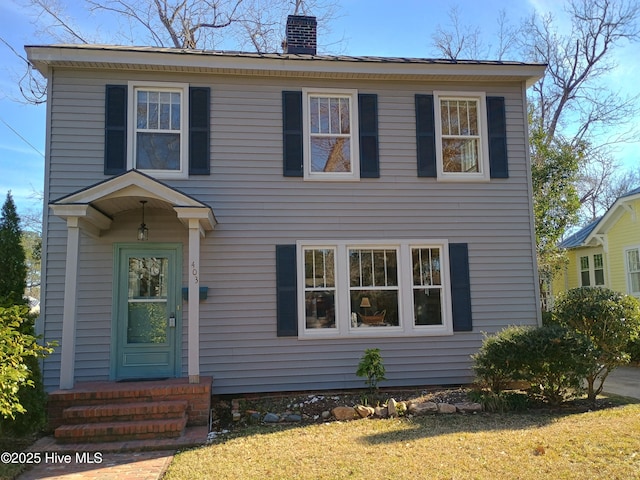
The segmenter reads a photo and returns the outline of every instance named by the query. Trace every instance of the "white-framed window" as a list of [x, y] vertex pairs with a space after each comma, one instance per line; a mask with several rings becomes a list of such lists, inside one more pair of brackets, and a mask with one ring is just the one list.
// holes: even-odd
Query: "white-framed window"
[[628, 293], [635, 296], [640, 296], [640, 247], [634, 247], [625, 250], [625, 268], [627, 276], [627, 283]]
[[146, 82], [142, 83], [129, 82], [129, 104], [128, 167], [137, 169], [158, 178], [185, 178], [188, 174], [188, 85], [179, 83]]
[[591, 286], [605, 286], [604, 259], [603, 254], [599, 253], [597, 254], [579, 256], [579, 264], [580, 286], [584, 287]]
[[453, 334], [448, 258], [448, 244], [446, 240], [431, 240], [353, 241], [338, 240], [334, 241], [297, 241], [298, 261], [299, 337], [304, 339], [332, 337], [381, 337]]
[[359, 180], [359, 144], [357, 132], [358, 116], [357, 90], [317, 89], [303, 89], [304, 155], [304, 180]]
[[486, 96], [485, 92], [456, 92], [434, 91], [437, 167], [438, 179], [446, 181], [480, 181], [489, 180], [488, 132], [487, 127]]

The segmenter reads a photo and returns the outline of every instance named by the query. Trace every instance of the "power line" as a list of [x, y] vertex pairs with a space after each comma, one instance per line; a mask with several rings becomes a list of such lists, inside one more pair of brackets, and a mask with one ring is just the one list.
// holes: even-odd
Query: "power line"
[[0, 121], [16, 135], [28, 145], [35, 151], [44, 158], [45, 156], [43, 153], [27, 140], [2, 118], [0, 116]]

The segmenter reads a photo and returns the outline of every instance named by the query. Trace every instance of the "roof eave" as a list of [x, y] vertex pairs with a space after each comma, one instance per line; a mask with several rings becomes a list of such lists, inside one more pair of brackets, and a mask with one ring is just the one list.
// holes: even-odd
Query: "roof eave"
[[376, 77], [417, 78], [473, 77], [496, 81], [524, 81], [529, 87], [544, 75], [545, 65], [514, 62], [468, 61], [458, 61], [400, 58], [296, 55], [276, 54], [258, 54], [135, 47], [58, 45], [45, 46], [25, 46], [29, 60], [39, 72], [45, 75], [53, 67], [111, 69], [137, 69], [161, 71], [190, 71], [215, 73], [290, 76], [343, 76], [372, 78]]

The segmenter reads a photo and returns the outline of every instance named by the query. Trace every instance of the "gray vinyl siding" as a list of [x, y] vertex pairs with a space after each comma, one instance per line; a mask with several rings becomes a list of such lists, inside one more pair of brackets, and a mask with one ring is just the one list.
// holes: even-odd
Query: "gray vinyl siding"
[[[526, 156], [525, 116], [521, 84], [432, 84], [209, 76], [59, 70], [54, 73], [50, 92], [51, 112], [50, 201], [109, 178], [103, 175], [104, 111], [104, 84], [126, 84], [128, 80], [175, 81], [211, 87], [211, 175], [162, 181], [212, 207], [219, 225], [202, 240], [200, 284], [209, 287], [209, 298], [200, 304], [200, 374], [214, 376], [214, 393], [227, 393], [359, 387], [364, 383], [354, 373], [364, 348], [379, 347], [384, 358], [389, 386], [466, 383], [472, 379], [469, 356], [479, 348], [483, 332], [494, 332], [510, 324], [537, 324], [537, 306]], [[433, 337], [304, 340], [276, 337], [275, 244], [294, 244], [297, 240], [398, 239], [407, 238], [442, 239], [469, 244], [473, 331]], [[310, 182], [282, 176], [282, 91], [305, 87], [351, 88], [378, 95], [380, 178], [351, 182]], [[489, 95], [506, 96], [509, 178], [482, 183], [452, 183], [417, 177], [414, 94], [446, 89], [484, 91]], [[79, 279], [75, 381], [109, 379], [112, 303], [113, 243], [134, 241], [139, 212], [128, 212], [115, 217], [112, 229], [96, 240], [82, 234]], [[50, 214], [48, 221], [46, 276], [45, 339], [60, 339], [61, 331], [66, 245], [66, 222]], [[179, 221], [149, 210], [147, 220], [152, 241], [183, 243], [183, 266], [188, 264], [187, 232]], [[45, 361], [44, 375], [47, 389], [56, 388], [60, 361], [58, 351]], [[187, 375], [186, 320], [182, 329], [182, 374]], [[186, 266], [183, 272], [183, 286], [187, 283]], [[184, 302], [183, 319], [189, 313]]]

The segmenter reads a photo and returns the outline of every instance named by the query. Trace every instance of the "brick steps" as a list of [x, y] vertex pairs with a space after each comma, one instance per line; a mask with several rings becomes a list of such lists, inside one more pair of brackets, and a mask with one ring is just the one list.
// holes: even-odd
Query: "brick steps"
[[211, 377], [202, 377], [198, 383], [189, 383], [188, 379], [175, 379], [119, 383], [113, 382], [89, 382], [76, 385], [75, 389], [55, 391], [49, 394], [48, 407], [50, 428], [57, 443], [65, 445], [99, 444], [104, 445], [113, 442], [128, 443], [180, 441], [185, 435], [185, 429], [208, 424], [211, 395]]
[[168, 438], [178, 438], [183, 434], [187, 421], [186, 414], [181, 417], [162, 420], [147, 420], [107, 422], [71, 425], [63, 425], [57, 428], [54, 435], [57, 441], [61, 443], [89, 443], [132, 440], [138, 440]]
[[159, 420], [184, 416], [188, 405], [186, 401], [156, 401], [152, 402], [144, 402], [122, 403], [98, 405], [85, 405], [66, 408], [63, 412], [64, 425], [73, 425], [89, 423], [102, 423], [106, 417], [113, 422], [120, 421]]

